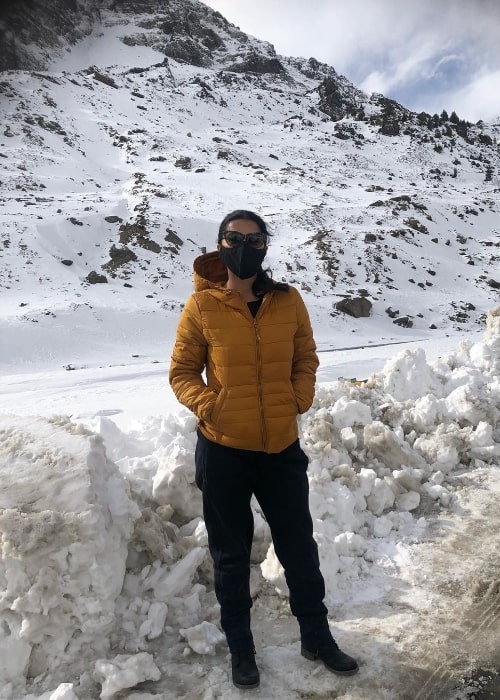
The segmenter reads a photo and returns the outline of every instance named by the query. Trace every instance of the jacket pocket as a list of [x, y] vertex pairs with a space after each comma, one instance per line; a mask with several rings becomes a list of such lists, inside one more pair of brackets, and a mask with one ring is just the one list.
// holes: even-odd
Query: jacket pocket
[[214, 406], [211, 413], [210, 418], [210, 423], [215, 424], [219, 416], [225, 401], [226, 396], [226, 392], [223, 388], [219, 393]]
[[291, 381], [289, 381], [289, 389], [292, 399], [293, 402], [295, 406], [297, 414], [301, 412], [300, 411], [297, 398]]

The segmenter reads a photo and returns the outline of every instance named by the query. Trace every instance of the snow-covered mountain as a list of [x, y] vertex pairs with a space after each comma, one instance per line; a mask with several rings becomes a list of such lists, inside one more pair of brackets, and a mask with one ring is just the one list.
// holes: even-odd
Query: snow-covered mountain
[[[191, 291], [191, 260], [203, 250], [214, 248], [218, 223], [229, 210], [242, 207], [257, 210], [267, 219], [274, 234], [268, 257], [274, 276], [296, 284], [306, 298], [320, 346], [353, 345], [352, 335], [369, 324], [382, 341], [425, 338], [483, 324], [485, 313], [499, 300], [499, 122], [468, 124], [454, 114], [416, 114], [379, 94], [365, 95], [331, 67], [314, 60], [279, 56], [270, 44], [251, 37], [196, 0], [110, 2], [54, 0], [34, 8], [21, 2], [3, 11], [4, 69], [0, 81], [0, 194], [2, 209], [0, 286], [2, 290], [1, 333], [8, 341], [0, 359], [7, 364], [29, 363], [35, 354], [50, 363], [101, 357], [109, 343], [122, 343], [127, 352], [147, 353], [171, 337], [182, 303]], [[334, 306], [344, 297], [367, 297], [373, 306], [369, 318], [347, 317]], [[113, 334], [105, 332], [113, 317]]]

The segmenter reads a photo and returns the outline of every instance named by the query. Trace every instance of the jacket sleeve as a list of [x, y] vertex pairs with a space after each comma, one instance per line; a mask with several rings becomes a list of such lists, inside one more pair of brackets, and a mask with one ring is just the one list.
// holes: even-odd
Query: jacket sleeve
[[298, 326], [294, 339], [294, 350], [291, 380], [300, 413], [304, 413], [311, 407], [314, 397], [316, 378], [316, 372], [319, 362], [316, 352], [316, 346], [307, 309], [299, 293], [295, 289], [297, 299], [296, 303]]
[[206, 364], [208, 344], [203, 334], [201, 315], [197, 302], [193, 294], [188, 300], [182, 312], [178, 325], [176, 339], [172, 354], [169, 375], [170, 384], [178, 400], [195, 414], [199, 419], [208, 419], [215, 403], [217, 395], [214, 391], [208, 388], [202, 376]]

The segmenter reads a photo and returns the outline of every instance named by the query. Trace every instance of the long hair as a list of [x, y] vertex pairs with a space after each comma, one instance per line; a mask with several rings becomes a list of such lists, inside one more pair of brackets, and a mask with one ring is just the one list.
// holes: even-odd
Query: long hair
[[[221, 244], [226, 227], [230, 222], [239, 219], [250, 220], [257, 224], [261, 233], [265, 234], [267, 240], [271, 235], [264, 220], [257, 214], [251, 211], [245, 210], [236, 210], [226, 215], [219, 226], [218, 237], [218, 244]], [[289, 291], [289, 285], [283, 282], [278, 282], [272, 279], [272, 274], [270, 269], [264, 270], [262, 267], [258, 270], [256, 278], [252, 286], [252, 290], [255, 296], [262, 296], [271, 290], [284, 291]]]

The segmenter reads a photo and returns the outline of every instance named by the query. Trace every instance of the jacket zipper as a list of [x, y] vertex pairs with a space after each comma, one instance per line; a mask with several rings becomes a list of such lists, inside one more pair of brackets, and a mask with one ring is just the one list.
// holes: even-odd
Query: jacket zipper
[[267, 435], [265, 423], [262, 384], [262, 375], [261, 364], [262, 366], [260, 335], [257, 323], [255, 318], [253, 318], [253, 322], [256, 340], [256, 358], [257, 370], [258, 392], [259, 403], [261, 419], [261, 427], [264, 451], [266, 451], [267, 445]]
[[261, 420], [261, 426], [263, 451], [266, 451], [268, 442], [265, 420], [264, 406], [262, 384], [262, 364], [260, 334], [256, 318], [261, 315], [263, 306], [269, 303], [268, 299], [264, 298], [260, 308], [258, 309], [257, 316], [253, 317], [250, 312], [246, 303], [243, 302], [245, 307], [244, 316], [250, 316], [253, 323], [256, 343], [256, 362], [257, 370], [258, 392], [258, 397]]

